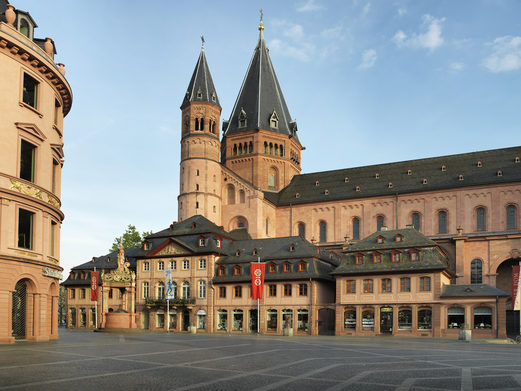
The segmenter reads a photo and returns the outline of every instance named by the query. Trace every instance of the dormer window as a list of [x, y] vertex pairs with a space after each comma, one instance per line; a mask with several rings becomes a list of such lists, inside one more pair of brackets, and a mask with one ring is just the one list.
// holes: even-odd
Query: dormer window
[[410, 169], [407, 170], [407, 174], [408, 176], [412, 175], [412, 170]]
[[217, 238], [216, 241], [216, 246], [217, 248], [221, 248], [221, 244], [222, 242], [220, 238]]
[[253, 255], [258, 255], [258, 252], [256, 248], [254, 248], [252, 252]]
[[145, 241], [143, 244], [143, 249], [148, 251], [149, 250], [151, 249], [151, 242]]
[[315, 186], [319, 186], [319, 180], [316, 180], [315, 182]]
[[503, 174], [502, 170], [498, 170], [496, 175], [498, 176], [498, 177], [503, 175]]
[[327, 188], [324, 192], [325, 195], [329, 195], [329, 191]]
[[235, 253], [236, 256], [240, 256], [240, 251], [238, 248]]
[[199, 237], [198, 241], [199, 247], [205, 247], [206, 245], [206, 239], [202, 237]]
[[416, 250], [411, 250], [410, 253], [410, 260], [413, 261], [419, 261], [419, 252]]
[[363, 254], [356, 254], [355, 257], [355, 262], [358, 266], [359, 265], [363, 264]]
[[192, 229], [196, 228], [196, 223], [194, 222], [192, 222], [192, 226], [191, 224]]
[[291, 272], [291, 264], [288, 262], [284, 262], [283, 265], [283, 271], [284, 273], [288, 273]]
[[295, 198], [300, 198], [300, 193], [297, 192], [295, 195]]
[[423, 178], [422, 183], [422, 184], [426, 185], [428, 182], [427, 178]]
[[380, 174], [378, 173], [375, 174], [375, 179], [379, 179], [380, 178]]
[[463, 174], [459, 174], [458, 179], [459, 181], [463, 181], [464, 179], [464, 178]]
[[211, 98], [213, 102], [216, 102], [216, 94], [214, 93], [213, 92]]
[[514, 162], [516, 163], [520, 163], [521, 162], [521, 158], [518, 156], [516, 156]]
[[361, 191], [360, 186], [356, 186], [355, 189], [356, 192], [360, 192]]
[[278, 127], [279, 120], [277, 115], [275, 111], [274, 110], [270, 118], [270, 127], [275, 129], [279, 128]]
[[241, 107], [241, 111], [238, 118], [238, 124], [239, 128], [242, 128], [247, 126], [247, 116], [245, 111]]
[[268, 272], [271, 273], [276, 273], [277, 270], [276, 265], [275, 263], [270, 263], [268, 268]]
[[373, 262], [374, 264], [381, 263], [381, 253], [377, 252], [373, 252]]
[[442, 165], [441, 167], [441, 171], [443, 172], [447, 171], [447, 169], [446, 165]]
[[482, 161], [478, 161], [477, 163], [477, 167], [482, 167]]
[[393, 263], [397, 263], [400, 262], [401, 255], [400, 252], [393, 252], [392, 255], [392, 261]]
[[403, 236], [399, 234], [398, 233], [395, 237], [395, 241], [397, 242], [401, 242], [403, 238]]
[[393, 188], [393, 186], [392, 182], [389, 182], [388, 184], [388, 188]]
[[18, 25], [17, 27], [19, 32], [28, 38], [32, 40], [33, 38], [33, 34], [34, 28], [35, 26], [30, 17], [29, 14], [27, 14], [22, 11], [18, 11], [17, 13], [18, 21]]
[[240, 276], [242, 274], [242, 270], [241, 266], [237, 265], [235, 267], [234, 265], [233, 271], [233, 275], [236, 276]]
[[198, 99], [202, 99], [203, 95], [201, 90], [199, 89], [197, 92], [197, 97]]
[[218, 269], [218, 276], [225, 276], [225, 268], [224, 266], [220, 266]]
[[383, 244], [384, 240], [383, 236], [378, 236], [377, 239], [377, 244]]
[[307, 263], [303, 261], [300, 261], [298, 264], [298, 271], [301, 272], [306, 272], [307, 270]]
[[293, 252], [295, 249], [295, 245], [294, 244], [290, 244], [289, 249], [290, 252]]
[[346, 176], [344, 179], [344, 182], [347, 183], [349, 182], [349, 177]]

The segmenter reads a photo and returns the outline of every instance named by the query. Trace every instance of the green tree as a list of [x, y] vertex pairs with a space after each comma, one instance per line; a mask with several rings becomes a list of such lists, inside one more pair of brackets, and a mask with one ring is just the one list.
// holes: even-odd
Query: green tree
[[[130, 248], [141, 247], [144, 237], [151, 234], [153, 231], [146, 231], [141, 234], [137, 231], [135, 226], [129, 224], [125, 232], [121, 237], [122, 245], [124, 249]], [[111, 251], [115, 251], [119, 249], [120, 237], [116, 237], [110, 250]]]

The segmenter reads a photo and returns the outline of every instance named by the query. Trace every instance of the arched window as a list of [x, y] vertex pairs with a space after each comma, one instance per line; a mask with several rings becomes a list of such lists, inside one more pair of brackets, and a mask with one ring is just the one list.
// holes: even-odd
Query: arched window
[[266, 142], [264, 142], [264, 153], [267, 154], [268, 154], [268, 143]]
[[439, 211], [438, 214], [438, 233], [443, 234], [447, 233], [447, 212], [445, 211]]
[[243, 148], [242, 144], [239, 144], [238, 150], [238, 154], [241, 155], [243, 154]]
[[352, 330], [356, 329], [356, 309], [352, 308], [346, 308], [344, 311], [344, 329], [348, 329]]
[[273, 144], [271, 143], [269, 143], [269, 154], [271, 154], [272, 156], [273, 152]]
[[182, 298], [185, 299], [190, 298], [190, 286], [189, 282], [186, 281], [182, 283]]
[[203, 131], [204, 129], [204, 118], [201, 118], [200, 123], [200, 130]]
[[412, 328], [412, 312], [410, 308], [404, 308], [399, 310], [398, 315], [398, 329], [401, 330], [411, 330]]
[[476, 307], [474, 310], [474, 329], [492, 329], [492, 310], [490, 307], [486, 307], [482, 306], [483, 307]]
[[198, 283], [198, 297], [201, 298], [205, 298], [206, 296], [206, 283], [204, 280], [200, 280]]
[[279, 149], [280, 155], [282, 158], [284, 155], [284, 149], [282, 145], [281, 145]]
[[248, 146], [247, 142], [244, 142], [243, 148], [243, 152], [244, 154], [248, 153]]
[[383, 215], [379, 215], [378, 217], [377, 215], [377, 231], [381, 231], [382, 228], [385, 224], [385, 217]]
[[279, 181], [278, 174], [278, 169], [275, 167], [270, 167], [268, 174], [268, 190], [277, 190], [278, 188]]
[[245, 194], [244, 190], [241, 189], [239, 192], [239, 200], [241, 204], [244, 203], [245, 203]]
[[482, 207], [476, 209], [476, 230], [479, 231], [484, 231], [485, 229], [485, 209]]
[[215, 120], [212, 124], [212, 133], [214, 133], [215, 135], [216, 129], [215, 128], [216, 124]]
[[448, 324], [448, 328], [451, 329], [458, 328], [462, 328], [464, 323], [465, 323], [465, 312], [464, 308], [460, 307], [450, 307], [447, 312], [448, 316], [447, 322]]
[[250, 140], [249, 145], [248, 153], [249, 151], [249, 153], [253, 153], [253, 144]]
[[372, 309], [367, 309], [362, 311], [362, 330], [367, 331], [373, 331], [374, 329], [374, 310]]
[[319, 224], [319, 241], [322, 242], [327, 242], [327, 224], [325, 221], [321, 221]]
[[416, 229], [418, 232], [420, 229], [420, 215], [418, 212], [414, 212], [412, 215], [412, 224], [415, 230]]
[[21, 18], [20, 21], [20, 29], [19, 31], [28, 38], [32, 38], [30, 36], [30, 28], [29, 24], [25, 18]]
[[233, 149], [233, 156], [236, 156], [237, 154], [237, 146], [238, 145], [234, 144]]
[[507, 220], [506, 229], [508, 230], [517, 228], [517, 209], [515, 205], [508, 205], [506, 209], [506, 214]]
[[298, 235], [303, 238], [305, 238], [305, 224], [303, 223], [299, 223], [298, 226]]
[[432, 309], [429, 307], [425, 308], [420, 308], [418, 311], [418, 330], [431, 330], [432, 328]]
[[482, 282], [482, 261], [479, 259], [473, 259], [471, 263], [471, 284], [481, 284]]
[[160, 281], [157, 286], [157, 298], [159, 299], [163, 299], [164, 297], [164, 291], [165, 287], [164, 282]]
[[352, 220], [352, 235], [354, 240], [359, 240], [360, 238], [360, 220], [358, 217], [354, 217]]
[[197, 118], [195, 118], [195, 130], [199, 130], [199, 119]]
[[232, 205], [235, 204], [235, 188], [232, 184], [228, 184], [227, 189], [227, 195], [228, 205]]
[[275, 143], [275, 147], [274, 152], [275, 156], [279, 155], [278, 148], [279, 148], [277, 143], [276, 145]]

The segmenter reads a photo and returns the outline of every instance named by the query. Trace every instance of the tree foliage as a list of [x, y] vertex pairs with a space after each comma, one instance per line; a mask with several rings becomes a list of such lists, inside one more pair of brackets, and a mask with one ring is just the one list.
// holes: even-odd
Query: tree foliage
[[[144, 238], [152, 233], [152, 231], [145, 231], [141, 234], [137, 231], [134, 225], [129, 224], [125, 231], [121, 237], [122, 245], [124, 249], [139, 247], [141, 247]], [[111, 251], [115, 251], [119, 249], [120, 237], [116, 237], [110, 250]]]

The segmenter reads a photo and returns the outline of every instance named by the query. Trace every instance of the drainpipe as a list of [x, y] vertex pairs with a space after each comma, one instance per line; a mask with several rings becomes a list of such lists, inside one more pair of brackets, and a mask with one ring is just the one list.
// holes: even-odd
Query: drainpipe
[[498, 304], [498, 296], [496, 296], [496, 338], [499, 338], [499, 321]]

